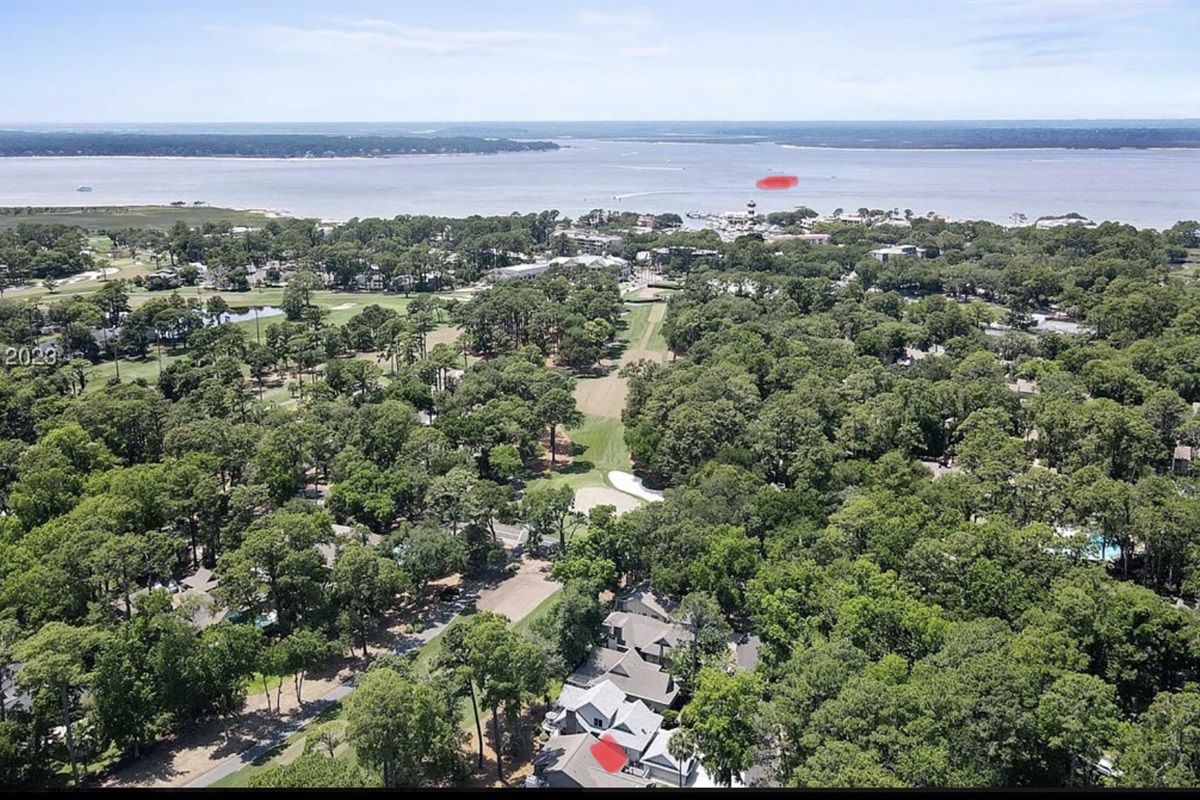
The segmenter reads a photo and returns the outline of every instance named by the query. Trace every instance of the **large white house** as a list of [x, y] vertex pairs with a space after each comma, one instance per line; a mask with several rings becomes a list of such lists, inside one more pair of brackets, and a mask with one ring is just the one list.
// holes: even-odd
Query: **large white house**
[[913, 257], [921, 259], [925, 257], [926, 249], [913, 245], [895, 245], [870, 251], [870, 255], [878, 261], [885, 263], [898, 257]]
[[558, 257], [548, 260], [497, 268], [488, 272], [488, 276], [493, 282], [515, 278], [531, 278], [544, 273], [554, 267], [577, 268], [589, 269], [599, 271], [615, 267], [623, 279], [629, 272], [629, 262], [619, 257], [603, 255], [581, 255], [568, 257]]

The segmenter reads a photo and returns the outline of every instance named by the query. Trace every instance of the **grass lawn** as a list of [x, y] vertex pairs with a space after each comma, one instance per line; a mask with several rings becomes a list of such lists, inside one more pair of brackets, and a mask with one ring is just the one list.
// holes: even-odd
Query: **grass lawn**
[[635, 347], [641, 340], [648, 324], [653, 303], [634, 305], [625, 305], [626, 312], [624, 318], [627, 328], [619, 336], [629, 342], [629, 348]]
[[206, 222], [227, 221], [239, 226], [260, 227], [270, 219], [264, 212], [191, 205], [183, 207], [159, 206], [112, 206], [104, 207], [86, 206], [45, 209], [34, 209], [34, 213], [0, 214], [0, 230], [11, 229], [22, 223], [63, 224], [94, 230], [134, 227], [167, 230], [177, 221], [182, 221], [194, 228]]
[[[157, 385], [160, 370], [156, 347], [152, 346], [149, 350], [147, 356], [139, 359], [121, 358], [119, 368], [122, 382], [127, 383], [141, 378], [151, 385]], [[87, 371], [87, 384], [84, 391], [90, 392], [105, 385], [109, 379], [115, 377], [117, 370], [116, 364], [110, 359], [97, 364]], [[169, 348], [164, 348], [162, 356], [162, 365], [164, 369], [182, 357], [182, 351], [178, 351], [179, 354], [171, 354]]]
[[665, 357], [669, 350], [669, 346], [665, 338], [661, 320], [655, 327], [650, 338], [647, 349], [656, 353], [660, 353]]
[[[29, 785], [19, 788], [32, 789], [72, 789], [74, 785], [71, 768], [67, 759], [65, 745], [61, 745], [63, 754], [61, 758], [62, 762], [57, 770], [36, 777], [37, 786]], [[90, 760], [85, 759], [81, 752], [78, 768], [81, 781], [85, 781], [87, 777], [102, 772], [120, 759], [120, 751], [114, 745], [104, 753]]]
[[590, 415], [586, 415], [582, 427], [567, 432], [575, 447], [574, 461], [569, 468], [548, 474], [544, 479], [556, 484], [564, 483], [576, 489], [587, 486], [610, 486], [605, 475], [612, 470], [630, 471], [630, 462], [624, 440], [624, 427], [620, 420]]

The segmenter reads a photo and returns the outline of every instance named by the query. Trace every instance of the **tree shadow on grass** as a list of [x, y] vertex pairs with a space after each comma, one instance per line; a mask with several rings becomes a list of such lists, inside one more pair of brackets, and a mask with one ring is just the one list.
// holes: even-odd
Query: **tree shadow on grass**
[[623, 339], [617, 339], [607, 345], [604, 351], [603, 358], [616, 362], [631, 348], [632, 344], [629, 340]]
[[601, 359], [607, 359], [612, 361], [612, 363], [598, 363], [586, 368], [570, 369], [571, 373], [574, 377], [584, 381], [606, 377], [614, 372], [619, 371], [620, 366], [615, 357], [607, 352]]
[[556, 469], [554, 473], [567, 475], [584, 474], [591, 471], [596, 467], [592, 461], [575, 459], [569, 467]]
[[287, 746], [285, 742], [278, 745], [260, 755], [249, 762], [251, 766], [260, 767], [264, 766], [283, 753]]

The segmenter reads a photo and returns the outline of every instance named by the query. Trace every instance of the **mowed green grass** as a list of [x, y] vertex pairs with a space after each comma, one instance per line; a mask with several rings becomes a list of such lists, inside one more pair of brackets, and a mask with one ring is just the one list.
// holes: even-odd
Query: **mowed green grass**
[[[160, 365], [157, 348], [151, 346], [146, 357], [135, 359], [121, 358], [119, 366], [120, 376], [123, 383], [131, 382], [141, 378], [153, 386], [157, 383], [160, 372]], [[84, 392], [89, 392], [106, 384], [108, 380], [116, 376], [118, 367], [110, 358], [93, 366], [86, 374], [87, 385]], [[182, 354], [171, 354], [169, 349], [164, 348], [161, 361], [162, 370], [181, 358]]]
[[619, 332], [619, 337], [627, 341], [630, 348], [636, 347], [644, 335], [650, 316], [652, 304], [625, 304], [625, 310], [624, 321], [627, 327], [624, 331]]
[[[260, 227], [271, 219], [263, 212], [204, 206], [119, 206], [99, 207], [83, 205], [78, 207], [62, 208], [24, 213], [24, 206], [20, 214], [0, 213], [0, 230], [11, 229], [22, 223], [59, 224], [82, 227], [88, 230], [103, 230], [132, 227], [166, 230], [180, 220], [193, 227], [209, 222], [228, 221], [236, 226]], [[86, 199], [86, 194], [80, 194], [81, 199]]]
[[106, 255], [112, 251], [114, 246], [112, 240], [107, 236], [90, 236], [88, 239], [88, 246], [92, 248], [97, 254]]
[[[375, 305], [404, 314], [415, 295], [354, 292], [321, 291], [314, 294], [313, 303], [329, 312], [325, 319], [326, 325], [342, 326], [368, 306]], [[194, 298], [204, 304], [213, 296], [221, 296], [234, 312], [247, 311], [256, 307], [280, 307], [283, 301], [284, 289], [280, 287], [257, 288], [244, 292], [220, 291], [186, 286], [176, 291], [182, 298]], [[131, 307], [136, 308], [151, 299], [169, 297], [173, 292], [131, 291], [128, 296]], [[262, 317], [259, 321], [260, 327], [284, 320], [281, 315], [270, 317]], [[251, 319], [238, 323], [253, 335], [255, 322]], [[436, 297], [463, 300], [463, 296], [450, 293], [438, 293]], [[446, 321], [443, 314], [438, 323], [443, 325]]]
[[570, 467], [552, 472], [537, 480], [548, 481], [555, 485], [565, 484], [577, 489], [587, 486], [609, 487], [606, 474], [612, 470], [630, 471], [631, 466], [624, 440], [624, 427], [620, 420], [590, 415], [586, 415], [583, 426], [566, 432], [575, 447], [574, 461]]
[[647, 349], [653, 352], [662, 354], [665, 357], [669, 351], [669, 346], [665, 338], [662, 321], [658, 323], [655, 327], [650, 338]]

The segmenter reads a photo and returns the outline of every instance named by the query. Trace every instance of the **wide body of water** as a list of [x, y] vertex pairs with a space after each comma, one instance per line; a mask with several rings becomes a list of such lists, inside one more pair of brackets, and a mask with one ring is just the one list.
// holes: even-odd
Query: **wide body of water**
[[[760, 213], [806, 205], [826, 214], [837, 208], [894, 208], [1005, 222], [1017, 211], [1030, 218], [1076, 212], [1098, 221], [1115, 220], [1143, 227], [1165, 228], [1182, 219], [1200, 219], [1200, 150], [970, 150], [948, 151], [808, 149], [775, 144], [715, 144], [562, 139], [563, 149], [544, 153], [301, 160], [100, 158], [0, 158], [0, 206], [100, 206], [202, 201], [215, 206], [267, 209], [337, 221], [357, 217], [429, 214], [455, 217], [555, 209], [574, 218], [594, 208], [654, 213], [719, 212], [743, 209], [748, 199], [756, 199]], [[755, 181], [772, 174], [796, 175], [799, 185], [787, 191], [757, 191]], [[81, 184], [94, 188], [89, 194], [75, 191]]]

